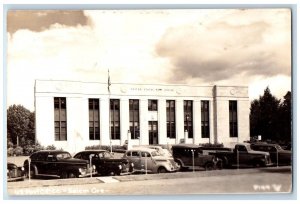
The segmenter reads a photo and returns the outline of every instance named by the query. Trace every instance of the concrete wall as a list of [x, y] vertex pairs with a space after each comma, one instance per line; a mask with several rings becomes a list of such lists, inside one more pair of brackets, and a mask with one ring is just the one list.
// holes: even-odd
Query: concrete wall
[[[183, 100], [193, 100], [193, 126], [194, 138], [189, 138], [185, 143], [222, 143], [227, 146], [231, 146], [238, 142], [249, 140], [249, 116], [250, 106], [247, 87], [225, 86], [196, 86], [174, 85], [152, 85], [130, 84], [111, 84], [111, 95], [107, 94], [107, 84], [103, 83], [92, 83], [61, 81], [36, 81], [35, 93], [36, 129], [36, 138], [43, 146], [52, 145], [67, 150], [73, 153], [83, 150], [86, 146], [97, 145], [109, 145], [111, 141], [113, 145], [123, 145], [128, 138], [129, 122], [129, 99], [139, 99], [140, 105], [140, 139], [130, 140], [131, 145], [149, 144], [148, 125], [148, 121], [158, 121], [158, 135], [160, 144], [172, 144], [179, 143], [181, 139], [184, 139], [184, 121]], [[66, 97], [67, 101], [67, 141], [54, 141], [55, 136], [54, 131], [54, 97]], [[89, 140], [89, 125], [88, 98], [99, 98], [100, 111], [100, 140]], [[120, 99], [120, 116], [121, 122], [120, 127], [121, 133], [120, 140], [110, 140], [109, 133], [109, 98], [114, 99]], [[176, 106], [175, 112], [176, 122], [176, 139], [171, 139], [167, 138], [166, 124], [166, 100], [175, 100]], [[229, 100], [237, 100], [238, 106], [238, 138], [229, 138]], [[201, 100], [208, 100], [210, 111], [210, 138], [201, 138]], [[158, 100], [158, 111], [148, 111], [148, 99], [153, 99]]]

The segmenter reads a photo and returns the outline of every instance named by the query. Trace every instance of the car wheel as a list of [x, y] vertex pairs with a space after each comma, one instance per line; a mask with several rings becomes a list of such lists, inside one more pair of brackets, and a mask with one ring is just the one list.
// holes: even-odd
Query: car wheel
[[67, 172], [63, 171], [64, 172], [61, 172], [60, 178], [63, 179], [68, 178], [68, 176]]
[[222, 170], [223, 168], [223, 161], [222, 160], [218, 160], [216, 164], [216, 169], [218, 170]]
[[167, 172], [166, 168], [162, 167], [159, 167], [157, 171], [157, 173], [166, 173]]
[[183, 167], [181, 162], [179, 161], [175, 161], [175, 162], [179, 168], [178, 167], [178, 171], [184, 170], [183, 169]]
[[208, 171], [214, 170], [213, 169], [213, 163], [210, 162], [205, 164], [205, 170]]
[[73, 172], [71, 172], [68, 174], [68, 178], [78, 178], [77, 174]]
[[113, 171], [112, 171], [108, 173], [108, 176], [115, 176], [117, 174]]
[[[30, 169], [30, 177], [31, 179], [35, 177], [35, 171], [32, 169]], [[29, 174], [28, 169], [24, 174], [25, 179], [26, 178], [29, 178]]]

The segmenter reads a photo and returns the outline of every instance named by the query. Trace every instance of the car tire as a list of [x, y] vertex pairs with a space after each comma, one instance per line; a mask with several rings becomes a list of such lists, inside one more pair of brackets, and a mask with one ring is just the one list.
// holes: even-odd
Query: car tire
[[68, 174], [68, 178], [78, 178], [78, 174], [77, 174], [73, 172], [69, 172]]
[[29, 178], [29, 173], [30, 175], [30, 179], [35, 178], [36, 177], [34, 169], [31, 169], [34, 167], [31, 167], [30, 172], [30, 174], [27, 169], [24, 175], [25, 178]]
[[175, 163], [179, 166], [178, 171], [182, 171], [183, 170], [183, 166], [181, 162], [176, 160]]
[[214, 166], [213, 163], [209, 162], [207, 163], [206, 163], [204, 168], [205, 168], [206, 171], [210, 171], [213, 170]]
[[218, 160], [216, 164], [216, 169], [218, 170], [222, 170], [223, 168], [223, 161], [222, 160]]
[[160, 173], [158, 174], [162, 173], [166, 173], [167, 171], [165, 167], [159, 167], [157, 171], [157, 173]]
[[65, 179], [68, 178], [68, 173], [64, 171], [62, 173], [61, 171], [60, 177], [61, 179]]

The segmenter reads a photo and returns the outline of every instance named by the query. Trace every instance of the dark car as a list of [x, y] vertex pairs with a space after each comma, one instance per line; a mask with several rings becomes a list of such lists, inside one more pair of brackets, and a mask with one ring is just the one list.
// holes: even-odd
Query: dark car
[[206, 170], [221, 169], [222, 169], [222, 161], [217, 159], [215, 156], [211, 155], [203, 154], [203, 150], [199, 146], [190, 144], [179, 144], [177, 145], [173, 145], [172, 148], [172, 152], [175, 162], [180, 166], [180, 170], [184, 169], [193, 168], [201, 168]]
[[[63, 178], [69, 178], [82, 177], [89, 176], [92, 169], [89, 164], [86, 160], [72, 158], [69, 152], [57, 150], [43, 150], [34, 153], [30, 155], [29, 159], [24, 161], [24, 166], [26, 173], [30, 172], [31, 179], [37, 176], [53, 176]], [[29, 161], [30, 163], [30, 171], [29, 168]]]
[[271, 160], [274, 165], [291, 165], [292, 159], [291, 155], [291, 151], [287, 150], [283, 150], [280, 145], [276, 144], [257, 143], [254, 143], [250, 145], [253, 150], [268, 152], [269, 152]]
[[13, 181], [24, 180], [25, 173], [24, 168], [25, 167], [19, 167], [13, 163], [8, 162], [7, 165], [7, 181]]
[[114, 157], [109, 151], [105, 150], [85, 150], [87, 151], [82, 151], [76, 154], [75, 154], [74, 158], [87, 160], [89, 162], [91, 158], [92, 165], [96, 167], [96, 172], [101, 175], [118, 175], [131, 173], [133, 170], [133, 163], [128, 161], [127, 159], [121, 158], [119, 159]]

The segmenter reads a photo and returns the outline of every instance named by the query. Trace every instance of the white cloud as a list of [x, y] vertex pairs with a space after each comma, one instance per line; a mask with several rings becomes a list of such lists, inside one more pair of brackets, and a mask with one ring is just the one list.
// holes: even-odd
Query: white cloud
[[[239, 85], [250, 85], [251, 96], [260, 93], [265, 87], [267, 79], [261, 78], [261, 83], [256, 77], [252, 86], [252, 80], [241, 80], [240, 75], [217, 81], [209, 81], [195, 75], [186, 75], [183, 81], [175, 79], [173, 73], [176, 68], [175, 59], [198, 59], [200, 53], [207, 59], [213, 59], [218, 57], [218, 52], [224, 52], [225, 45], [229, 54], [224, 54], [225, 62], [232, 66], [235, 61], [235, 70], [242, 69], [250, 72], [249, 67], [255, 67], [257, 62], [253, 60], [253, 55], [257, 56], [256, 50], [260, 48], [260, 42], [264, 42], [262, 46], [268, 45], [267, 51], [272, 50], [272, 60], [277, 59], [274, 73], [290, 72], [281, 68], [290, 66], [286, 59], [291, 56], [289, 52], [285, 52], [289, 45], [286, 45], [286, 37], [289, 31], [289, 27], [283, 27], [281, 20], [287, 17], [280, 13], [277, 17], [284, 16], [275, 20], [270, 13], [262, 13], [269, 23], [277, 22], [276, 26], [266, 26], [256, 22], [259, 16], [250, 12], [245, 12], [245, 16], [238, 10], [178, 10], [112, 11], [108, 10], [104, 11], [84, 11], [89, 20], [89, 24], [85, 26], [79, 25], [71, 27], [59, 24], [53, 24], [48, 29], [38, 32], [23, 29], [8, 35], [7, 94], [7, 104], [22, 104], [33, 111], [33, 91], [35, 79], [56, 79], [107, 82], [107, 70], [110, 69], [112, 83], [117, 82], [148, 83], [190, 83], [199, 84], [216, 83], [227, 83], [232, 84], [232, 80]], [[156, 52], [157, 44], [163, 38], [166, 57], [162, 57]], [[251, 46], [242, 51], [238, 50], [240, 41], [247, 42]], [[229, 29], [233, 29], [236, 34], [240, 32], [244, 35], [230, 36]], [[224, 72], [224, 76], [230, 70], [215, 66], [217, 70]], [[184, 67], [175, 74], [188, 72], [188, 68]], [[284, 77], [280, 82], [287, 84], [289, 77]], [[218, 24], [219, 19], [227, 19], [225, 24]], [[268, 76], [273, 83], [277, 83], [278, 79]], [[211, 34], [207, 34], [208, 29], [213, 30]], [[189, 43], [190, 47], [181, 46]], [[245, 78], [248, 73], [242, 72]], [[243, 59], [236, 62], [235, 58]], [[206, 34], [206, 36], [199, 36], [199, 34]], [[241, 27], [245, 30], [237, 30]]]

